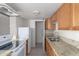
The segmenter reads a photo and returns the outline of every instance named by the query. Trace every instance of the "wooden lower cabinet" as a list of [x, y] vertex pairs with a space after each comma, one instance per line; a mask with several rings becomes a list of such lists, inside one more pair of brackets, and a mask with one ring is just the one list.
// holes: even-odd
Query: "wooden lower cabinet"
[[53, 46], [52, 48], [47, 40], [46, 38], [45, 43], [46, 43], [45, 46], [45, 50], [48, 56], [56, 56], [55, 52], [53, 48]]

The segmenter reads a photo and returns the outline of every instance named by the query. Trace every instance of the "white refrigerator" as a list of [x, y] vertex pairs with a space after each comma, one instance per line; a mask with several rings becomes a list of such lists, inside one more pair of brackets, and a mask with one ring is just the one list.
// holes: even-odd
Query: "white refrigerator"
[[24, 41], [22, 40], [28, 39], [28, 54], [30, 52], [31, 48], [31, 39], [30, 28], [28, 27], [19, 27], [18, 29], [18, 33], [19, 41]]

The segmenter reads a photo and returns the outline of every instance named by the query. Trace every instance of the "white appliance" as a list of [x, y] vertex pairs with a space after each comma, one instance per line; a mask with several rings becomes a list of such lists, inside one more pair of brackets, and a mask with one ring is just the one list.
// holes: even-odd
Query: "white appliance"
[[29, 53], [31, 49], [31, 45], [30, 32], [30, 28], [28, 27], [19, 27], [18, 29], [18, 33], [19, 41], [24, 41], [22, 40], [28, 39], [28, 53]]
[[24, 52], [25, 47], [24, 43], [25, 45], [25, 42], [21, 42], [21, 44], [19, 44], [19, 46], [15, 48], [11, 49], [11, 52], [12, 50], [11, 56], [25, 56], [25, 50]]

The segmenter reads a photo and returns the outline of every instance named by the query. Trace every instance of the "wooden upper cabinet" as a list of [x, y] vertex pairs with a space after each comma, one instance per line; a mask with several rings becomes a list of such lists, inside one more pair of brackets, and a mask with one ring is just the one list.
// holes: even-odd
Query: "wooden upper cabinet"
[[46, 18], [45, 23], [45, 29], [54, 30], [55, 29], [55, 25], [54, 27], [53, 22], [51, 18]]
[[72, 17], [71, 10], [71, 5], [69, 4], [63, 4], [57, 12], [57, 20], [59, 24], [58, 28], [59, 26], [59, 29], [67, 30], [71, 29], [72, 23], [72, 19], [71, 15]]
[[51, 20], [50, 18], [46, 18], [45, 23], [45, 28], [51, 30], [52, 29]]
[[74, 11], [73, 9], [74, 13], [73, 11], [74, 22], [75, 22], [74, 26], [79, 26], [79, 4], [73, 4], [73, 7]]
[[73, 5], [72, 3], [73, 13], [73, 30], [79, 30], [79, 3], [74, 3]]
[[48, 29], [48, 18], [46, 18], [45, 21], [45, 29]]
[[56, 21], [57, 19], [57, 14], [56, 13], [52, 16], [51, 17], [51, 21]]
[[68, 3], [70, 4], [67, 3], [65, 4], [63, 4], [57, 12], [57, 20], [59, 23], [59, 29], [70, 30], [79, 30], [79, 3]]
[[79, 30], [79, 3], [66, 3], [64, 4], [56, 11], [54, 15], [53, 15], [49, 18], [48, 19], [46, 22], [47, 24], [46, 23], [47, 27], [45, 28], [50, 29], [56, 29], [54, 28], [56, 27], [51, 24], [55, 21], [59, 22], [58, 23], [58, 29], [61, 30]]

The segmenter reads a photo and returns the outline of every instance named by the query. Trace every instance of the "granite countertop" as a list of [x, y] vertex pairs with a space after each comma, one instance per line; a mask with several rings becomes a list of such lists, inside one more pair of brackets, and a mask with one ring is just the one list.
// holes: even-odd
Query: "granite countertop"
[[54, 48], [56, 52], [59, 56], [79, 56], [79, 49], [67, 43], [61, 39], [62, 40], [56, 41], [52, 41], [47, 38], [48, 41], [52, 48]]

